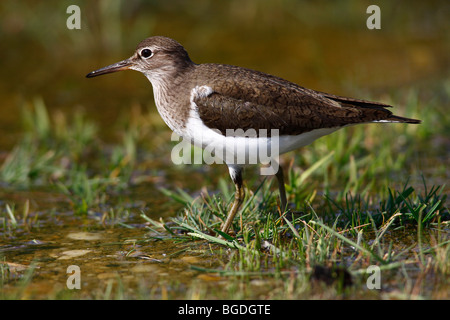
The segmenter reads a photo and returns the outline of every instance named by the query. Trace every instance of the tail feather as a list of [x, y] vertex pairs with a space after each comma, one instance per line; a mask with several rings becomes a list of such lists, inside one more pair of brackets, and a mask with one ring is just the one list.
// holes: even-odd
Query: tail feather
[[415, 124], [419, 124], [423, 121], [420, 120], [403, 117], [398, 116], [394, 115], [390, 115], [389, 117], [384, 120], [384, 122], [391, 122], [404, 123]]
[[[386, 104], [365, 100], [344, 97], [326, 93], [318, 92], [326, 97], [339, 103], [343, 106], [358, 107], [362, 109], [369, 122], [403, 123], [416, 124], [421, 123], [421, 120], [414, 119], [393, 115], [391, 111], [390, 111], [385, 108], [390, 108], [393, 106]], [[364, 120], [360, 122], [365, 122]], [[378, 120], [373, 120], [376, 119], [378, 118]]]

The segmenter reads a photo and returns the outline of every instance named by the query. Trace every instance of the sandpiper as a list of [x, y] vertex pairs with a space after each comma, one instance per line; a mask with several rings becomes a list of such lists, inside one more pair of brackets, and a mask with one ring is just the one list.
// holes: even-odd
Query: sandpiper
[[[347, 126], [362, 123], [420, 123], [420, 120], [411, 119], [393, 115], [387, 108], [392, 106], [380, 103], [338, 96], [305, 88], [276, 76], [236, 66], [209, 63], [205, 64], [197, 64], [192, 61], [183, 46], [173, 39], [161, 36], [155, 36], [143, 40], [130, 58], [89, 73], [88, 78], [118, 71], [131, 69], [142, 72], [152, 84], [156, 106], [165, 123], [178, 135], [204, 148], [212, 145], [217, 148], [232, 145], [231, 150], [241, 144], [246, 144], [244, 162], [235, 161], [241, 154], [231, 152], [231, 156], [226, 155], [222, 157], [227, 165], [236, 189], [234, 201], [222, 226], [221, 231], [227, 233], [243, 200], [242, 171], [243, 167], [248, 164], [248, 152], [255, 143], [260, 147], [277, 145], [279, 155], [307, 145], [319, 138]], [[277, 177], [280, 195], [281, 208], [285, 209], [287, 204], [282, 167], [272, 173]], [[232, 134], [238, 132], [250, 132], [255, 133], [251, 136]]]

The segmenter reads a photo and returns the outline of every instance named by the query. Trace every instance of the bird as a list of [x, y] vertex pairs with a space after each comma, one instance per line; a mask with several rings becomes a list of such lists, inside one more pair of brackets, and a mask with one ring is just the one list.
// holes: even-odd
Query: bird
[[[208, 63], [197, 64], [192, 61], [184, 47], [178, 41], [162, 36], [152, 36], [140, 42], [133, 55], [129, 58], [91, 72], [85, 76], [89, 78], [124, 70], [134, 70], [143, 73], [151, 83], [156, 107], [160, 115], [169, 128], [179, 136], [193, 144], [205, 148], [213, 148], [218, 159], [227, 165], [229, 173], [235, 187], [234, 200], [221, 227], [221, 233], [228, 233], [234, 218], [245, 198], [242, 173], [244, 167], [255, 162], [265, 164], [274, 170], [269, 172], [277, 177], [281, 209], [287, 209], [287, 200], [282, 167], [277, 164], [278, 156], [308, 145], [317, 139], [348, 126], [365, 123], [398, 123], [419, 124], [420, 120], [397, 116], [387, 109], [392, 106], [383, 103], [340, 96], [306, 88], [282, 78], [252, 69], [224, 64]], [[274, 151], [269, 158], [254, 154], [256, 149], [260, 150], [268, 148]]]

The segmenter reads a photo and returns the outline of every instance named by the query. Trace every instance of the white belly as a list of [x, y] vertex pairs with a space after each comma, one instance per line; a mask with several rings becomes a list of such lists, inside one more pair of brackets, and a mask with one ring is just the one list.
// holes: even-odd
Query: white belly
[[245, 131], [230, 130], [224, 135], [218, 130], [207, 127], [200, 118], [193, 97], [198, 96], [209, 96], [213, 91], [209, 86], [201, 86], [193, 89], [191, 93], [191, 109], [188, 120], [182, 131], [176, 133], [182, 136], [184, 142], [188, 142], [196, 146], [203, 148], [203, 162], [208, 164], [217, 163], [225, 163], [229, 166], [243, 166], [251, 164], [261, 164], [278, 163], [278, 157], [282, 154], [310, 144], [315, 140], [323, 136], [332, 133], [340, 128], [331, 128], [317, 129], [297, 135], [290, 135], [278, 136], [278, 130], [272, 130], [270, 133], [261, 131], [256, 135], [256, 131], [252, 129]]
[[[261, 163], [265, 164], [269, 163], [271, 159], [277, 160], [279, 155], [299, 148], [310, 144], [317, 139], [338, 130], [340, 128], [333, 128], [317, 129], [298, 135], [290, 135], [278, 136], [274, 130], [268, 138], [268, 132], [260, 132], [259, 137], [254, 136], [255, 131], [247, 130], [247, 132], [241, 130], [242, 136], [236, 136], [224, 135], [218, 130], [208, 128], [201, 120], [196, 111], [192, 110], [190, 114], [190, 118], [183, 133], [183, 138], [189, 140], [189, 142], [204, 149], [209, 155], [213, 150], [215, 158], [216, 157], [229, 165], [233, 164], [240, 165], [254, 164]], [[230, 134], [239, 132], [230, 130]]]

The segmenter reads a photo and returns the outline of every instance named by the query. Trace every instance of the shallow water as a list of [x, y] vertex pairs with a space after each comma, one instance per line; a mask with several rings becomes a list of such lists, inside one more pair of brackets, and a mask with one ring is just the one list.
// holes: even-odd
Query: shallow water
[[[24, 129], [20, 108], [29, 105], [35, 97], [42, 97], [50, 113], [61, 111], [70, 117], [76, 109], [83, 109], [88, 118], [99, 126], [98, 136], [103, 143], [118, 142], [117, 124], [135, 105], [154, 110], [152, 87], [142, 75], [130, 72], [91, 80], [83, 78], [88, 72], [130, 56], [138, 42], [149, 35], [161, 34], [171, 36], [184, 44], [195, 62], [216, 62], [245, 66], [274, 74], [314, 89], [345, 95], [366, 94], [377, 98], [413, 87], [419, 92], [428, 94], [427, 84], [448, 81], [449, 60], [448, 1], [434, 2], [429, 7], [419, 3], [408, 4], [408, 8], [398, 5], [383, 4], [383, 28], [377, 32], [365, 29], [365, 8], [361, 5], [315, 5], [287, 1], [285, 7], [276, 2], [260, 6], [233, 0], [216, 8], [217, 2], [204, 1], [197, 9], [135, 1], [132, 7], [120, 6], [107, 8], [106, 2], [80, 2], [84, 17], [82, 31], [68, 31], [65, 27], [65, 3], [54, 1], [37, 4], [32, 1], [2, 1], [0, 5], [0, 24], [3, 35], [0, 53], [1, 102], [0, 109], [0, 163], [19, 141]], [[228, 279], [212, 274], [192, 270], [191, 265], [208, 269], [223, 268], [227, 255], [216, 254], [205, 242], [192, 242], [161, 241], [140, 215], [142, 211], [154, 220], [173, 216], [183, 207], [160, 193], [159, 188], [181, 188], [196, 196], [204, 185], [215, 191], [219, 176], [227, 176], [226, 169], [220, 167], [171, 170], [167, 154], [146, 150], [152, 163], [145, 166], [157, 168], [148, 182], [131, 186], [104, 205], [84, 217], [75, 215], [69, 199], [52, 186], [36, 187], [19, 187], [0, 185], [0, 207], [16, 203], [18, 225], [15, 229], [6, 224], [8, 218], [4, 209], [0, 227], [0, 262], [4, 273], [2, 290], [5, 297], [40, 298], [80, 297], [87, 298], [114, 297], [121, 285], [125, 295], [134, 292], [145, 297], [162, 298], [187, 298], [193, 284], [202, 283], [220, 288]], [[419, 153], [432, 156], [420, 159], [423, 173], [432, 176], [428, 183], [440, 185], [449, 181], [449, 171], [442, 172], [443, 164], [448, 163], [449, 141], [447, 136], [436, 136], [429, 140], [437, 152], [429, 152], [425, 146]], [[81, 291], [67, 290], [67, 267], [78, 265], [81, 271]], [[160, 118], [147, 139], [153, 140], [160, 134], [170, 138]], [[391, 240], [400, 250], [414, 243], [415, 235]], [[262, 290], [259, 296], [257, 288], [270, 287], [273, 280], [264, 279], [263, 285], [254, 282], [255, 297], [265, 297], [269, 290]], [[128, 215], [113, 217], [106, 215], [112, 207], [119, 214], [121, 208], [130, 211]], [[21, 219], [22, 208], [28, 200], [31, 207], [25, 223]], [[29, 281], [22, 286], [26, 292], [16, 293], [21, 281]], [[397, 106], [399, 114], [405, 110], [402, 106]], [[448, 104], [448, 96], [439, 100]], [[162, 153], [171, 151], [161, 147]]]

